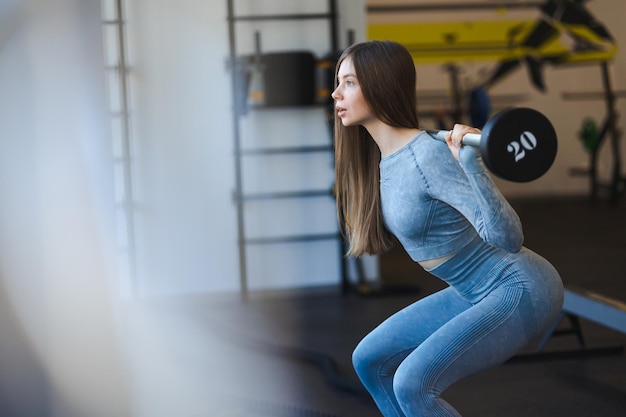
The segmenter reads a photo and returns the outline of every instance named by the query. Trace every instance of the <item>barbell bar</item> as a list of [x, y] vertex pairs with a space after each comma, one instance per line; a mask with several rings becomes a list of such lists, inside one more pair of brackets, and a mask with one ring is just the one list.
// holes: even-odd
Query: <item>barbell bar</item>
[[[480, 154], [487, 168], [498, 177], [512, 182], [527, 182], [535, 180], [545, 174], [550, 168], [555, 160], [558, 148], [558, 142], [556, 132], [550, 121], [541, 113], [536, 110], [528, 108], [509, 108], [497, 113], [487, 121], [480, 134], [470, 133], [463, 136], [462, 144], [480, 148]], [[426, 131], [434, 138], [443, 142], [450, 131], [443, 130]]]

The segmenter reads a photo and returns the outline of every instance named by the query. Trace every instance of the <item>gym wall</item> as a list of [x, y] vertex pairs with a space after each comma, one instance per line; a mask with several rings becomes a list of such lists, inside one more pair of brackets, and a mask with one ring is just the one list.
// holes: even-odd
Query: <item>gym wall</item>
[[[228, 65], [228, 30], [225, 1], [127, 0], [127, 27], [132, 107], [133, 179], [136, 195], [135, 216], [137, 260], [136, 271], [129, 277], [115, 278], [114, 287], [131, 298], [240, 290], [236, 214], [233, 198], [235, 179], [230, 71]], [[7, 113], [5, 127], [6, 137], [21, 138], [19, 143], [5, 141], [4, 178], [25, 180], [21, 170], [34, 166], [8, 155], [49, 155], [43, 145], [64, 136], [77, 125], [87, 130], [86, 154], [97, 155], [98, 170], [92, 161], [77, 160], [97, 173], [89, 174], [99, 182], [89, 192], [98, 196], [97, 206], [110, 222], [116, 215], [107, 210], [116, 206], [113, 189], [109, 116], [102, 108], [90, 105], [62, 126], [52, 111], [63, 107], [64, 102], [48, 98], [52, 93], [64, 98], [80, 93], [104, 107], [108, 94], [104, 71], [104, 59], [94, 60], [91, 54], [88, 67], [70, 65], [48, 52], [53, 49], [22, 35], [25, 26], [42, 25], [55, 34], [66, 22], [42, 16], [48, 11], [40, 0], [7, 2], [0, 11], [7, 13], [11, 5], [24, 5], [29, 24], [11, 18], [0, 28], [0, 51], [4, 109], [37, 109], [37, 117], [26, 117], [30, 112]], [[588, 193], [588, 178], [569, 176], [569, 168], [587, 163], [587, 156], [578, 138], [581, 120], [588, 115], [602, 121], [605, 110], [603, 101], [565, 102], [560, 95], [568, 91], [598, 91], [602, 88], [599, 70], [594, 66], [563, 68], [545, 67], [546, 93], [534, 90], [523, 69], [496, 86], [494, 94], [524, 98], [514, 104], [535, 107], [552, 119], [561, 139], [556, 164], [546, 176], [535, 182], [521, 185], [499, 181], [507, 196], [581, 194]], [[294, 245], [285, 250], [251, 253], [251, 287], [257, 289], [295, 288], [338, 283], [340, 277], [337, 256], [327, 247], [300, 250]], [[245, 141], [270, 140], [279, 145], [293, 140], [326, 143], [328, 134], [317, 110], [304, 111], [285, 109], [272, 113], [250, 112], [243, 124]], [[316, 172], [306, 160], [273, 163], [269, 169], [249, 164], [245, 172], [246, 186], [261, 188], [272, 182], [279, 187], [299, 187], [307, 181], [330, 182], [330, 160], [315, 162]], [[305, 231], [325, 231], [333, 227], [334, 215], [329, 204], [284, 208], [288, 212], [251, 206], [251, 231], [262, 233], [285, 218]], [[303, 36], [286, 36], [287, 28], [264, 24], [261, 37], [263, 51], [293, 48], [312, 50], [316, 55], [328, 52], [316, 28], [305, 28]], [[347, 29], [354, 29], [356, 41], [366, 37], [365, 2], [340, 1], [340, 47], [347, 45]], [[626, 38], [626, 28], [619, 22], [626, 6], [620, 2], [593, 0], [585, 4], [619, 41]], [[268, 3], [269, 13], [300, 6], [302, 11], [326, 7], [326, 1], [313, 2], [239, 0], [237, 13], [260, 13]], [[445, 92], [450, 84], [440, 65], [425, 65], [418, 67], [419, 88], [436, 88]], [[620, 50], [611, 66], [614, 90], [621, 90], [626, 83], [624, 55]], [[238, 34], [238, 50], [248, 54], [254, 52], [254, 26]], [[102, 31], [100, 17], [86, 7], [67, 0], [62, 3], [75, 16], [89, 15]], [[103, 39], [80, 35], [78, 50], [101, 51]], [[24, 190], [29, 189], [35, 202], [54, 195], [36, 182], [24, 182]], [[86, 81], [61, 89], [57, 74], [76, 74]], [[291, 218], [292, 213], [310, 213], [309, 209], [325, 214], [318, 220]], [[602, 162], [605, 177], [611, 166], [610, 155], [603, 149]], [[79, 18], [73, 24], [78, 32], [90, 30]], [[10, 225], [20, 206], [4, 215]], [[624, 111], [624, 100], [617, 100], [618, 113]], [[114, 241], [107, 225], [105, 236]], [[623, 131], [624, 117], [617, 120]], [[468, 72], [478, 66], [468, 64]], [[5, 231], [9, 243], [12, 235]]]

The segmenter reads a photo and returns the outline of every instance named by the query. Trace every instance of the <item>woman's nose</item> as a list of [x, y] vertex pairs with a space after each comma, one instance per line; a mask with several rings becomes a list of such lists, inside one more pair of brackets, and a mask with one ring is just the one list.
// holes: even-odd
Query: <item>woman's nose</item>
[[331, 93], [331, 97], [335, 100], [337, 100], [340, 94], [339, 91], [339, 87], [338, 87]]

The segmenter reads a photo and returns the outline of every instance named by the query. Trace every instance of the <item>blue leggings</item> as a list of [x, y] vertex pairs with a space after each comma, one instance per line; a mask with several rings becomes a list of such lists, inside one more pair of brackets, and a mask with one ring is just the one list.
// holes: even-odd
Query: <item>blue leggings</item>
[[352, 359], [356, 372], [384, 416], [434, 416], [440, 417], [461, 416], [454, 408], [440, 397], [441, 393], [453, 383], [469, 375], [504, 362], [535, 339], [547, 325], [553, 322], [561, 310], [563, 299], [563, 286], [557, 271], [545, 259], [524, 247], [519, 253], [508, 253], [484, 244], [480, 239], [476, 239], [458, 253], [430, 272], [449, 283], [449, 287], [417, 301], [388, 318], [364, 338], [355, 349]]

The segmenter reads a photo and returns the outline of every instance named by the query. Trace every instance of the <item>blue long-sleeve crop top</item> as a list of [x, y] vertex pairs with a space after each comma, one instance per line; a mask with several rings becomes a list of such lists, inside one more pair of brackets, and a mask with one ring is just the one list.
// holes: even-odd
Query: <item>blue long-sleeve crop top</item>
[[510, 252], [520, 251], [523, 241], [522, 227], [518, 215], [502, 195], [487, 172], [476, 148], [464, 145], [460, 151], [460, 161], [456, 161], [445, 143], [434, 139], [422, 131], [409, 143], [394, 153], [380, 159], [380, 185], [382, 212], [386, 228], [395, 235], [413, 260], [420, 261], [442, 257], [455, 253], [478, 235], [487, 243]]

